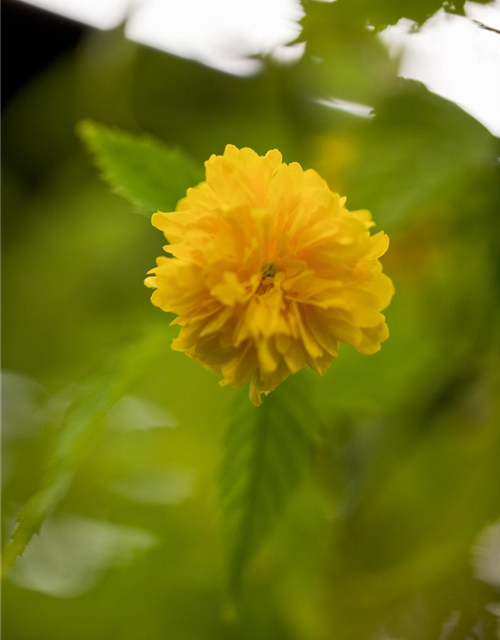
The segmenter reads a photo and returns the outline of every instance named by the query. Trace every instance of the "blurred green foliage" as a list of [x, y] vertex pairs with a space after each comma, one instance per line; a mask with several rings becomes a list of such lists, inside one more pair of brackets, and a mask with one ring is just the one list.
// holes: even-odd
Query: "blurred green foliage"
[[[297, 64], [282, 67], [268, 61], [258, 77], [237, 78], [127, 42], [121, 32], [95, 33], [16, 96], [4, 112], [3, 143], [3, 467], [4, 543], [24, 505], [33, 505], [16, 536], [26, 541], [42, 525], [3, 583], [4, 633], [11, 640], [119, 638], [354, 640], [389, 638], [424, 640], [498, 637], [499, 611], [500, 442], [498, 392], [499, 263], [498, 258], [498, 140], [461, 109], [414, 82], [403, 81], [375, 32], [403, 16], [420, 24], [440, 7], [440, 2], [337, 2], [331, 4], [305, 3], [305, 55]], [[394, 280], [397, 294], [387, 313], [391, 336], [378, 355], [367, 359], [346, 346], [324, 379], [303, 371], [284, 384], [259, 419], [238, 415], [232, 390], [218, 388], [216, 377], [167, 346], [176, 331], [150, 302], [141, 281], [161, 250], [162, 238], [130, 204], [109, 192], [88, 160], [74, 129], [82, 118], [157, 137], [199, 164], [230, 142], [264, 152], [276, 146], [287, 160], [317, 168], [348, 200], [348, 206], [368, 208], [392, 240], [384, 267]], [[253, 487], [253, 511], [221, 511], [216, 477], [223, 458], [236, 492]], [[258, 450], [251, 439], [272, 425], [276, 459], [255, 479], [236, 460]], [[247, 569], [238, 602], [227, 598], [226, 554], [232, 543], [247, 550], [237, 556]], [[372, 119], [336, 111], [317, 101], [332, 98], [363, 102], [375, 108]], [[165, 171], [165, 209], [185, 186], [180, 162], [193, 166], [175, 155], [178, 175]], [[110, 136], [106, 150], [126, 158], [127, 138]], [[144, 141], [144, 165], [168, 152]], [[143, 337], [156, 343], [151, 358], [141, 359]], [[131, 181], [135, 202], [155, 207]], [[464, 3], [446, 4], [446, 10], [462, 13]], [[279, 478], [273, 485], [273, 474], [286, 463]]]

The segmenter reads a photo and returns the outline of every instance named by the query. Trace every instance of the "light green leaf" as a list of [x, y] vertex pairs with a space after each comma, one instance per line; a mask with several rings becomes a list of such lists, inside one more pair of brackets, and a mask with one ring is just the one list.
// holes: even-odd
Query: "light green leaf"
[[318, 428], [318, 422], [308, 405], [306, 395], [302, 387], [303, 377], [299, 376], [268, 396], [261, 407], [253, 407], [246, 396], [235, 412], [225, 437], [223, 460], [219, 480], [223, 525], [227, 539], [229, 583], [230, 590], [234, 593], [239, 592], [246, 566], [257, 551], [296, 488], [311, 459], [312, 448]]
[[197, 163], [181, 150], [164, 146], [160, 141], [150, 136], [137, 136], [90, 121], [82, 121], [78, 128], [79, 133], [88, 148], [94, 156], [95, 162], [102, 172], [103, 177], [115, 191], [136, 206], [139, 212], [148, 215], [157, 211], [174, 211], [177, 202], [185, 195], [188, 188], [196, 185], [204, 179], [203, 167]]
[[110, 411], [150, 369], [157, 360], [162, 358], [167, 346], [168, 335], [162, 326], [159, 331], [149, 329], [145, 337], [114, 356], [98, 376], [93, 377], [82, 389], [78, 397], [71, 403], [66, 412], [51, 452], [40, 488], [32, 497], [18, 516], [16, 527], [3, 553], [2, 562], [2, 577], [6, 574], [19, 556], [23, 553], [34, 534], [38, 533], [42, 524], [66, 494], [77, 471], [106, 426], [105, 418]]
[[159, 539], [149, 531], [139, 528], [115, 524], [102, 520], [65, 514], [45, 520], [38, 537], [34, 539], [11, 573], [10, 578], [13, 583], [22, 588], [48, 595], [55, 598], [75, 598], [93, 589], [99, 578], [106, 569], [113, 566], [126, 566], [158, 544]]

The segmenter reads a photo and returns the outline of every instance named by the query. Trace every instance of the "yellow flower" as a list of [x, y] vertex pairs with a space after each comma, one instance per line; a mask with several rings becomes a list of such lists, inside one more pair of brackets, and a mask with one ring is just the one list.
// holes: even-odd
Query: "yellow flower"
[[152, 219], [153, 225], [164, 232], [170, 244], [163, 248], [171, 257], [160, 257], [145, 284], [155, 289], [152, 298], [153, 304], [177, 316], [172, 322], [182, 327], [172, 346], [223, 376], [222, 385], [240, 386], [250, 382], [250, 398], [255, 405], [260, 404], [260, 394], [270, 392], [291, 374], [307, 366], [323, 376], [337, 355], [339, 342], [349, 343], [363, 354], [374, 354], [389, 335], [382, 311], [389, 303], [394, 291], [391, 280], [383, 273], [379, 257], [387, 251], [388, 237], [382, 232], [370, 236], [371, 216], [368, 211], [349, 211], [344, 207], [345, 199], [330, 190], [324, 180], [313, 170], [304, 171], [298, 163], [285, 164], [277, 149], [259, 157], [252, 149], [227, 145], [223, 156], [212, 155], [206, 163], [206, 181], [189, 190], [173, 213], [156, 213]]

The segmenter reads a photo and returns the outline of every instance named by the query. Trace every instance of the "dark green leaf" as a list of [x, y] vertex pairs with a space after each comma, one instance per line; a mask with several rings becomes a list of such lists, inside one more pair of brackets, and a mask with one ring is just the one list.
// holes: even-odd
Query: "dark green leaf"
[[261, 407], [251, 405], [246, 396], [235, 412], [225, 438], [222, 468], [219, 479], [223, 521], [227, 540], [230, 588], [234, 593], [239, 591], [246, 566], [257, 551], [298, 484], [311, 459], [312, 447], [318, 427], [314, 414], [308, 410], [307, 399], [300, 385], [304, 377], [298, 376], [268, 396]]
[[365, 207], [371, 210], [378, 225], [389, 232], [407, 216], [422, 208], [450, 203], [455, 196], [475, 180], [479, 172], [489, 165], [494, 167], [498, 151], [498, 140], [483, 126], [453, 103], [430, 92], [421, 83], [401, 79], [399, 89], [376, 109], [376, 116], [365, 124], [359, 139], [358, 157], [345, 183], [350, 208]]

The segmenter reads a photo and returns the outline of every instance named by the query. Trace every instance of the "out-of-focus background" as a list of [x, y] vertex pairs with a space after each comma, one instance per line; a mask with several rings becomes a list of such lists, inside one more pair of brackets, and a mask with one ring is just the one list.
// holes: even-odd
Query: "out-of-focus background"
[[[500, 457], [498, 337], [499, 242], [500, 22], [497, 3], [429, 0], [242, 1], [94, 0], [3, 0], [3, 58], [2, 222], [3, 226], [3, 543], [5, 547], [21, 508], [36, 494], [42, 513], [30, 514], [41, 526], [3, 582], [3, 632], [9, 640], [123, 639], [450, 640], [500, 638]], [[147, 132], [186, 151], [200, 163], [229, 143], [258, 150], [281, 149], [285, 159], [317, 169], [353, 208], [367, 208], [392, 240], [383, 266], [395, 282], [396, 295], [387, 313], [391, 336], [378, 355], [367, 358], [346, 346], [324, 379], [301, 372], [322, 431], [313, 466], [249, 566], [239, 603], [228, 603], [216, 481], [233, 391], [219, 388], [216, 377], [167, 346], [175, 332], [150, 302], [142, 279], [161, 251], [162, 236], [101, 181], [75, 132], [78, 121], [88, 118], [135, 133]], [[112, 410], [91, 413], [102, 428], [87, 442], [84, 431], [67, 447], [61, 433], [64, 411], [75, 398], [92, 398], [115, 377], [114, 358], [133, 341], [156, 331], [165, 335], [165, 348], [154, 367], [148, 367]], [[71, 419], [76, 434], [88, 408], [84, 400]]]

